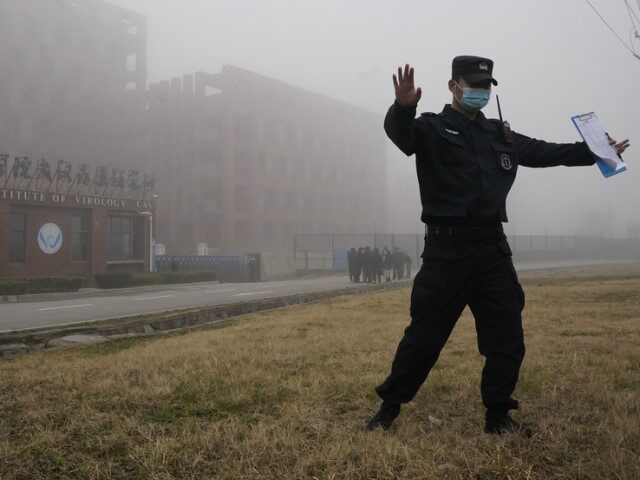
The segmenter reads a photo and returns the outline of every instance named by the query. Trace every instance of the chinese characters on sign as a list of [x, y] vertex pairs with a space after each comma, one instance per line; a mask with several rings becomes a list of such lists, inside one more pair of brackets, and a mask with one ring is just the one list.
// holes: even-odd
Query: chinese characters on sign
[[87, 165], [83, 163], [74, 170], [71, 164], [64, 160], [58, 160], [56, 164], [52, 166], [46, 159], [40, 159], [35, 162], [25, 156], [12, 155], [0, 153], [0, 187], [6, 189], [21, 190], [61, 194], [105, 196], [120, 198], [145, 198], [153, 191], [155, 182], [153, 175], [142, 175], [136, 170], [127, 170], [99, 166], [92, 169]]

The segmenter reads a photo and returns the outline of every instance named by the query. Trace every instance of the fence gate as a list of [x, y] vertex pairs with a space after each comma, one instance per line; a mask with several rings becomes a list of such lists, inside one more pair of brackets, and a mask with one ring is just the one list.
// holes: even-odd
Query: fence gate
[[[381, 251], [385, 246], [392, 250], [397, 246], [411, 257], [413, 266], [419, 266], [422, 262], [421, 255], [424, 244], [424, 234], [372, 234], [294, 234], [294, 260], [297, 268], [304, 270], [348, 270], [347, 253], [350, 248], [366, 247], [377, 248]], [[508, 239], [513, 252], [520, 255], [522, 259], [535, 259], [535, 252], [550, 252], [538, 257], [538, 260], [546, 258], [619, 258], [627, 261], [640, 260], [640, 239], [626, 239], [606, 238], [599, 236], [561, 235], [509, 235]]]

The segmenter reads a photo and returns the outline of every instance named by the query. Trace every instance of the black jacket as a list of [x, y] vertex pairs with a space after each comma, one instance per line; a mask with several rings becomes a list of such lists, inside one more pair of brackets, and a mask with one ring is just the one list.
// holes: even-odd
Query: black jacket
[[515, 179], [518, 166], [535, 167], [594, 165], [595, 159], [584, 142], [560, 144], [541, 141], [514, 132], [512, 144], [503, 141], [501, 123], [497, 120], [488, 120], [481, 111], [475, 120], [471, 121], [447, 104], [441, 113], [423, 113], [416, 119], [416, 107], [404, 107], [395, 102], [389, 109], [384, 122], [385, 131], [396, 146], [408, 156], [416, 153], [416, 165], [422, 204], [421, 220], [425, 223], [446, 223], [487, 224], [507, 221], [506, 206], [506, 197]]

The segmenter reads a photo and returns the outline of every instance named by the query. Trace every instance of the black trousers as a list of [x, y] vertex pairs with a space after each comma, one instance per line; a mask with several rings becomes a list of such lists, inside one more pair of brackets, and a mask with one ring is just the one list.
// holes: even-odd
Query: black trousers
[[393, 403], [406, 403], [412, 400], [437, 360], [464, 308], [468, 305], [475, 319], [479, 352], [486, 358], [481, 380], [482, 403], [489, 411], [505, 413], [519, 405], [511, 396], [518, 380], [519, 371], [525, 352], [521, 315], [525, 302], [524, 294], [512, 262], [511, 251], [505, 236], [501, 233], [499, 237], [491, 240], [468, 240], [452, 237], [426, 237], [422, 264], [414, 279], [410, 307], [411, 322], [406, 328], [397, 349], [388, 378], [375, 389], [381, 399]]

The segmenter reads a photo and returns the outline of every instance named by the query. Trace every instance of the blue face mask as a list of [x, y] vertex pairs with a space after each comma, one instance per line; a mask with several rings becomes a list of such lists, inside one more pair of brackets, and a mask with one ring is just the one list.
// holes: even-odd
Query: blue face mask
[[462, 98], [458, 100], [462, 107], [471, 112], [476, 112], [487, 106], [491, 96], [491, 90], [478, 88], [463, 88], [458, 85], [459, 87], [463, 89], [463, 94]]

